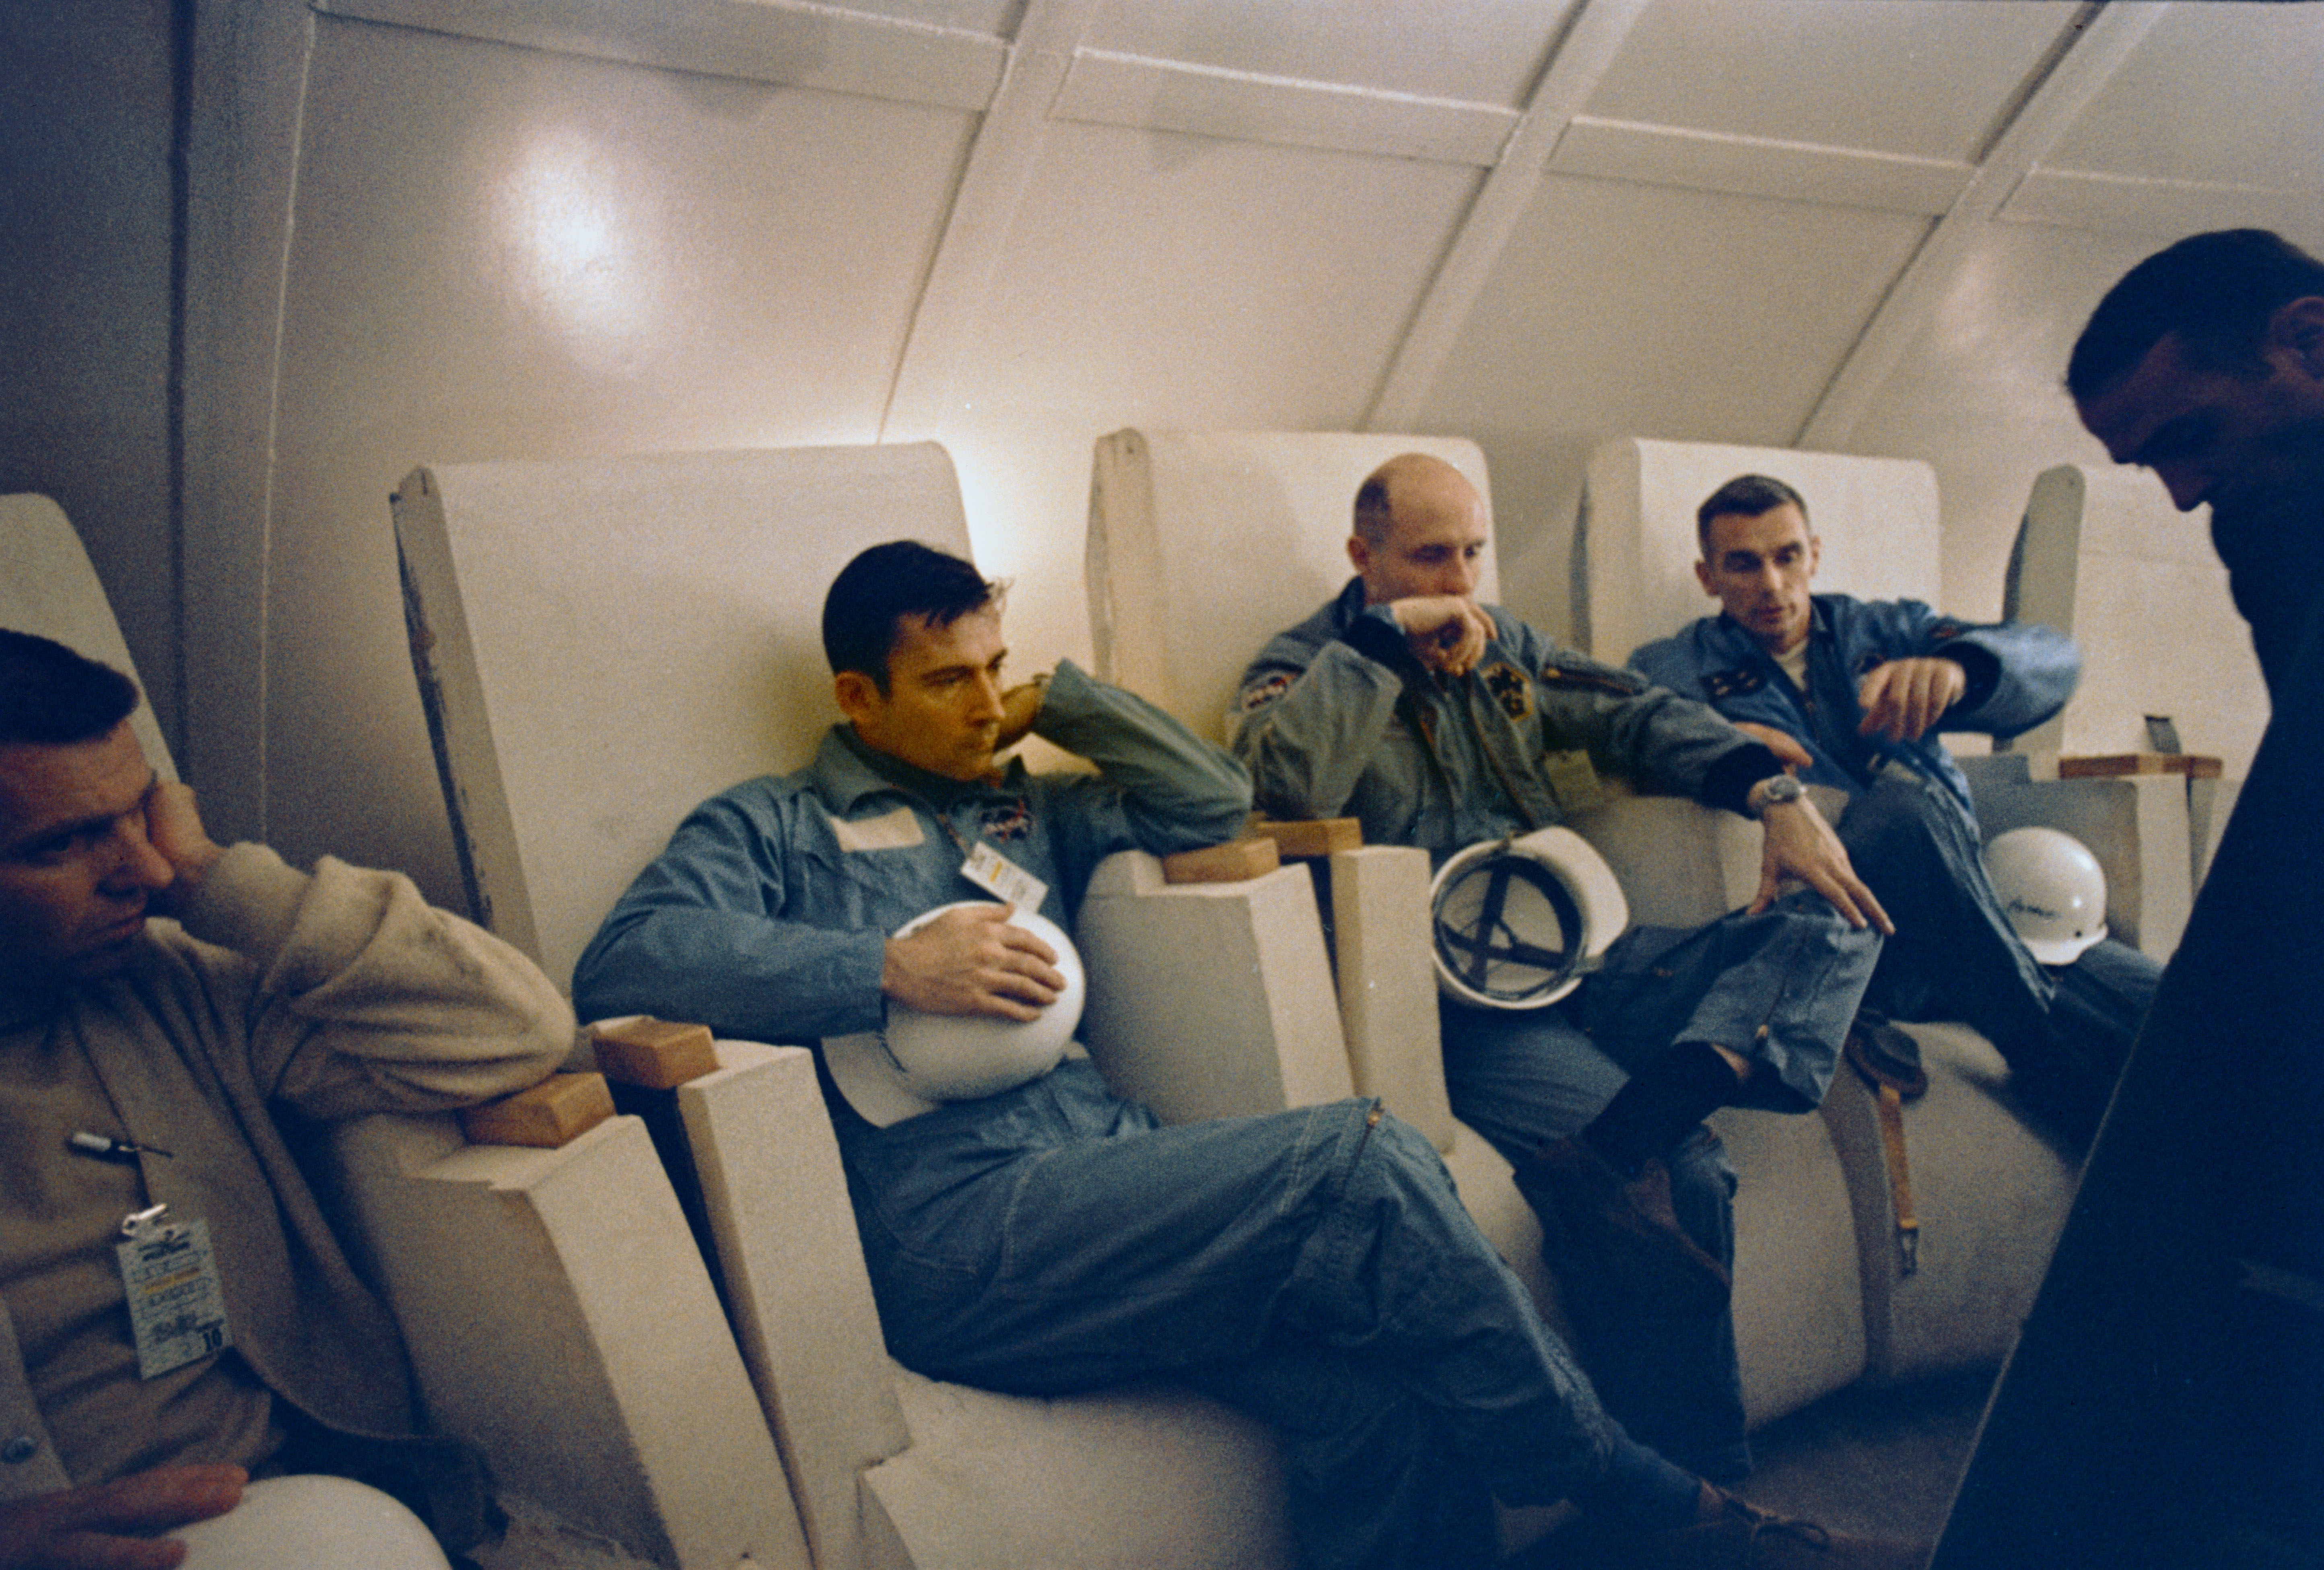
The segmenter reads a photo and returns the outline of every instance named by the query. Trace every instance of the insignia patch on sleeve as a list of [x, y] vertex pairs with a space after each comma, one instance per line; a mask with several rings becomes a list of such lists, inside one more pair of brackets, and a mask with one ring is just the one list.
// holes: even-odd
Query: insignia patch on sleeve
[[1942, 642], [1957, 637], [1967, 630], [1964, 625], [1952, 620], [1940, 620], [1931, 627], [1928, 635], [1932, 642]]
[[1642, 678], [1604, 668], [1574, 669], [1556, 666], [1545, 666], [1539, 674], [1544, 685], [1555, 688], [1600, 692], [1617, 697], [1628, 697], [1645, 690], [1647, 685]]
[[1023, 839], [1029, 834], [1033, 821], [1028, 800], [1020, 796], [1009, 802], [995, 804], [982, 808], [980, 815], [980, 832], [986, 838], [1003, 843]]
[[1289, 689], [1294, 679], [1290, 673], [1277, 671], [1243, 688], [1239, 702], [1243, 712], [1250, 712], [1279, 697]]
[[1518, 670], [1506, 662], [1497, 661], [1480, 670], [1480, 674], [1485, 687], [1512, 720], [1522, 721], [1531, 714], [1533, 706], [1531, 685]]
[[1746, 666], [1712, 673], [1702, 679], [1707, 697], [1713, 701], [1748, 695], [1760, 690], [1766, 684], [1766, 673], [1756, 667]]

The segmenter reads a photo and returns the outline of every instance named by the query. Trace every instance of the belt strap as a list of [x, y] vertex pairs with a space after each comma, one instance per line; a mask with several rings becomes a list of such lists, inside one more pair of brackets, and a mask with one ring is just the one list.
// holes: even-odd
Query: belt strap
[[1886, 1020], [1865, 1013], [1849, 1031], [1844, 1051], [1851, 1065], [1875, 1092], [1895, 1228], [1900, 1276], [1910, 1276], [1917, 1270], [1918, 1217], [1914, 1205], [1903, 1119], [1903, 1102], [1925, 1091], [1927, 1081], [1919, 1059], [1918, 1043]]
[[1903, 1099], [1895, 1085], [1881, 1082], [1877, 1087], [1877, 1103], [1895, 1224], [1900, 1275], [1909, 1276], [1916, 1272], [1919, 1224], [1913, 1201], [1903, 1119]]

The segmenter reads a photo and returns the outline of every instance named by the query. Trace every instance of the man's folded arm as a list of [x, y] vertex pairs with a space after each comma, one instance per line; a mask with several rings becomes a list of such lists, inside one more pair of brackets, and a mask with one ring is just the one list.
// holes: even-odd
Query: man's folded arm
[[426, 1111], [468, 1104], [534, 1083], [554, 1069], [573, 1044], [573, 1011], [539, 967], [505, 943], [461, 919], [429, 906], [407, 877], [324, 858], [311, 875], [290, 867], [266, 846], [231, 846], [211, 867], [178, 912], [188, 935], [235, 952], [254, 967], [257, 980], [247, 1004], [252, 1067], [263, 1089], [313, 1117], [332, 1118], [379, 1111]]
[[707, 1025], [719, 1036], [791, 1043], [875, 1029], [882, 1022], [881, 980], [885, 933], [844, 930], [798, 921], [782, 904], [782, 881], [765, 854], [767, 828], [734, 802], [723, 798], [703, 804], [680, 827], [668, 848], [623, 894], [576, 965], [575, 1004], [584, 1020], [644, 1012]]
[[1095, 681], [1067, 660], [1058, 665], [1033, 722], [1034, 734], [1096, 765], [1101, 780], [1120, 792], [1120, 806], [1130, 834], [1139, 847], [1158, 854], [1223, 843], [1240, 833], [1251, 805], [1251, 780], [1243, 765], [1148, 702], [1123, 689]]
[[1379, 626], [1379, 616], [1369, 613], [1351, 625], [1356, 638], [1333, 640], [1305, 661], [1279, 639], [1246, 672], [1231, 723], [1234, 750], [1251, 772], [1255, 799], [1262, 810], [1282, 819], [1335, 817], [1344, 808], [1394, 717], [1404, 681], [1384, 656], [1402, 649], [1402, 641], [1376, 634], [1367, 653], [1358, 630]]

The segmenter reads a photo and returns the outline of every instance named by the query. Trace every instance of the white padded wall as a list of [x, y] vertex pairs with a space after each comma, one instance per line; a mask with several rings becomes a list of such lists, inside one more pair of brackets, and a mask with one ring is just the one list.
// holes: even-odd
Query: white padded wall
[[[1098, 439], [1091, 494], [1086, 573], [1097, 674], [1144, 695], [1202, 734], [1220, 739], [1240, 674], [1268, 638], [1310, 614], [1352, 576], [1345, 550], [1356, 491], [1372, 469], [1402, 452], [1425, 452], [1454, 465], [1491, 501], [1482, 453], [1468, 440], [1414, 436], [1123, 429]], [[1479, 596], [1497, 599], [1498, 581], [1489, 553]]]
[[1789, 484], [1806, 499], [1811, 525], [1822, 543], [1815, 588], [1868, 598], [1912, 597], [1941, 604], [1941, 562], [1935, 473], [1926, 463], [1789, 449], [1622, 439], [1600, 444], [1590, 459], [1576, 548], [1584, 559], [1576, 575], [1575, 638], [1589, 653], [1618, 665], [1644, 642], [1669, 635], [1700, 616], [1717, 613], [1692, 571], [1699, 556], [1694, 511], [1721, 483], [1745, 473], [1762, 473]]

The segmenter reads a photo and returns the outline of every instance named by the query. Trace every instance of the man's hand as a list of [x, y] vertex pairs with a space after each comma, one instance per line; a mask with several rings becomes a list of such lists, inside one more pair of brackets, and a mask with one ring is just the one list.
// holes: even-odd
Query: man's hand
[[1753, 722], [1735, 721], [1735, 727], [1768, 747], [1789, 771], [1813, 767], [1813, 758], [1795, 737], [1780, 729]]
[[209, 838], [198, 815], [194, 790], [180, 782], [156, 780], [149, 789], [143, 802], [146, 840], [177, 873], [171, 884], [153, 896], [150, 908], [159, 914], [174, 916], [181, 912], [195, 890], [224, 851]]
[[1056, 952], [1027, 930], [1008, 924], [1014, 909], [1001, 904], [979, 905], [950, 910], [908, 936], [887, 940], [881, 987], [886, 995], [921, 1011], [945, 1015], [987, 1015], [1029, 1022], [1062, 993], [1067, 979], [1054, 966]]
[[1453, 596], [1408, 597], [1391, 602], [1388, 607], [1416, 658], [1427, 668], [1452, 676], [1464, 675], [1477, 664], [1495, 630], [1489, 616], [1470, 598]]
[[1045, 679], [1036, 679], [1009, 688], [1002, 696], [1003, 716], [992, 748], [996, 754], [1015, 745], [1028, 734], [1046, 697], [1047, 682]]
[[144, 1536], [225, 1514], [239, 1502], [248, 1476], [242, 1467], [227, 1465], [171, 1466], [135, 1473], [106, 1483], [63, 1491], [0, 1507], [0, 1570], [172, 1570], [188, 1551], [181, 1542]]
[[1941, 657], [1922, 657], [1886, 661], [1868, 673], [1860, 685], [1858, 697], [1866, 715], [1858, 728], [1860, 735], [1883, 734], [1891, 742], [1918, 741], [1967, 690], [1967, 671], [1958, 661]]
[[1767, 910], [1781, 891], [1780, 883], [1785, 876], [1798, 877], [1821, 892], [1855, 928], [1875, 927], [1885, 935], [1894, 935], [1895, 927], [1873, 894], [1855, 873], [1844, 846], [1812, 802], [1803, 797], [1796, 801], [1768, 805], [1760, 817], [1765, 834], [1760, 884], [1748, 912], [1755, 915]]

